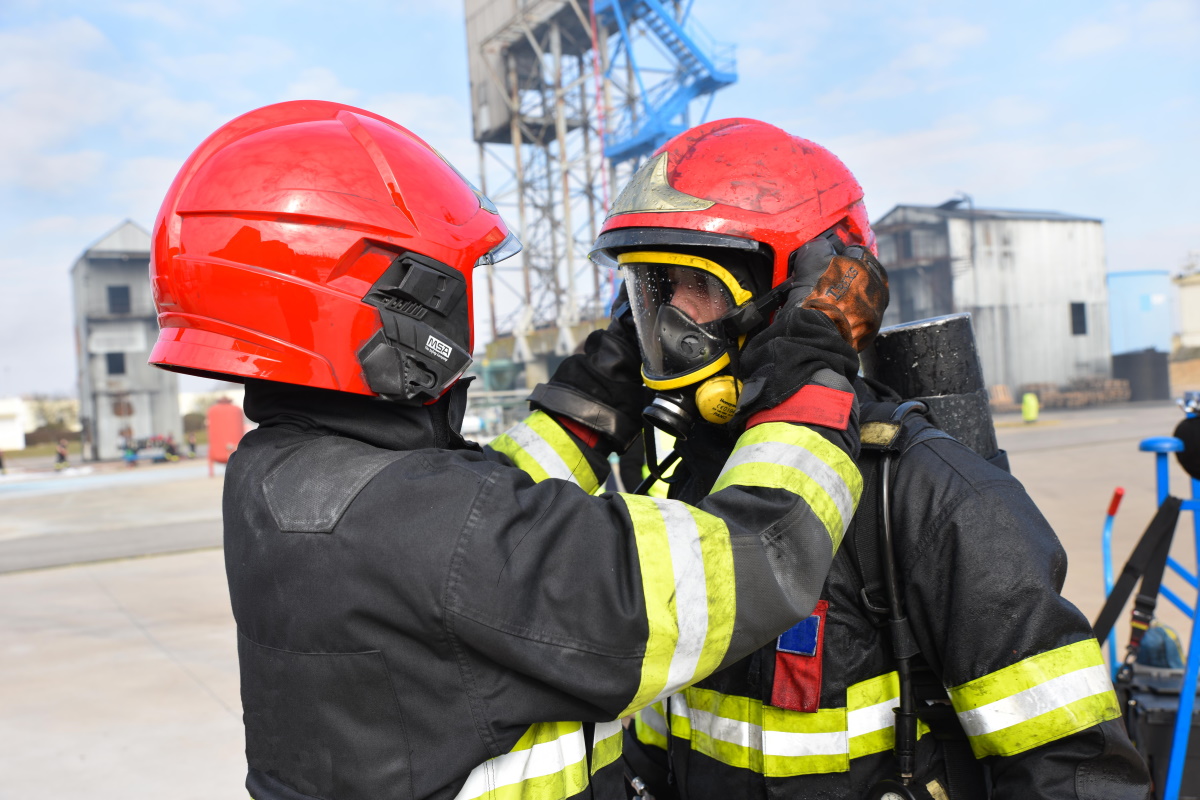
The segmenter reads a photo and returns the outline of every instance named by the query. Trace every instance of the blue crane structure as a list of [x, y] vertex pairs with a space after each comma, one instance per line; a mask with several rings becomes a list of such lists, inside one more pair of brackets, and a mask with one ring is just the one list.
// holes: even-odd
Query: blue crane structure
[[[620, 34], [611, 39], [604, 78], [617, 85], [622, 66], [633, 76], [637, 92], [623, 105], [610, 109], [605, 137], [605, 155], [614, 164], [643, 159], [673, 136], [690, 126], [689, 110], [693, 102], [707, 97], [706, 104], [697, 121], [703, 121], [709, 111], [715, 92], [737, 81], [734, 45], [715, 42], [691, 17], [692, 2], [669, 8], [657, 0], [594, 0], [594, 10], [597, 26]], [[636, 52], [639, 31], [653, 43], [654, 51], [647, 57]]]
[[559, 356], [570, 353], [587, 330], [606, 318], [613, 280], [589, 262], [586, 255], [607, 212], [608, 201], [646, 157], [675, 134], [704, 119], [716, 91], [737, 81], [733, 45], [715, 43], [693, 19], [691, 0], [464, 0], [474, 141], [478, 143], [480, 188], [493, 200], [526, 246], [523, 252], [503, 264], [487, 267], [483, 276], [492, 341], [484, 359], [498, 378], [484, 373], [489, 388], [536, 382]]

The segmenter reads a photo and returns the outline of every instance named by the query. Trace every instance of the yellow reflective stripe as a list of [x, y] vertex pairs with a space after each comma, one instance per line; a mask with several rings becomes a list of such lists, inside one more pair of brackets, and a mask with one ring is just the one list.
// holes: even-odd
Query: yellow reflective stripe
[[[899, 677], [897, 672], [892, 672], [855, 684], [847, 689], [848, 714], [847, 721], [851, 759], [892, 749], [895, 741], [895, 717], [893, 709], [899, 706]], [[918, 721], [918, 739], [930, 729], [924, 722]]]
[[[894, 707], [898, 706], [899, 680], [894, 672], [847, 687], [848, 708], [821, 709], [814, 713], [803, 713], [774, 707], [753, 699], [691, 687], [669, 698], [670, 734], [690, 742], [691, 748], [725, 764], [754, 771], [772, 778], [847, 771], [851, 759], [892, 749], [894, 741]], [[930, 729], [919, 722], [918, 737], [925, 735]]]
[[736, 610], [736, 586], [732, 552], [727, 526], [720, 519], [676, 501], [622, 494], [634, 528], [647, 614], [648, 634], [638, 690], [621, 717], [645, 707], [714, 671], [724, 658], [732, 633]]
[[623, 742], [623, 728], [620, 720], [597, 724], [594, 727], [591, 771], [593, 775], [602, 768], [616, 761], [621, 757]]
[[1120, 710], [1097, 642], [1093, 638], [1039, 654], [950, 690], [950, 696], [976, 756], [1016, 754], [1120, 716]]
[[770, 777], [781, 777], [845, 771], [849, 769], [849, 756], [847, 740], [847, 713], [845, 709], [821, 709], [814, 713], [802, 713], [768, 706], [763, 706], [763, 728], [764, 774]]
[[561, 800], [582, 791], [588, 784], [585, 741], [581, 722], [552, 722], [536, 724], [530, 727], [509, 753], [490, 759], [473, 770], [454, 800], [475, 800], [484, 796], [490, 800]]
[[786, 489], [802, 497], [828, 530], [835, 552], [848, 526], [862, 491], [861, 473], [846, 453], [809, 428], [788, 423], [767, 423], [754, 427], [741, 436], [714, 487], [715, 492], [732, 485]]
[[666, 750], [668, 745], [668, 731], [664, 701], [656, 703], [641, 710], [636, 713], [633, 720], [634, 734], [638, 741], [644, 744]]
[[517, 466], [538, 482], [551, 478], [569, 481], [578, 485], [589, 493], [593, 493], [599, 488], [599, 481], [582, 452], [570, 437], [554, 419], [542, 411], [536, 411], [492, 442], [490, 448], [504, 454]]

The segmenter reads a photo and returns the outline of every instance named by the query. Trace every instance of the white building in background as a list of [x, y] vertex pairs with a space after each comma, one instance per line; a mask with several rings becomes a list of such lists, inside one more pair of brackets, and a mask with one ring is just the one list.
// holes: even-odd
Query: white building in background
[[19, 397], [0, 398], [0, 451], [10, 451], [21, 450], [25, 448], [26, 412], [24, 401]]
[[1103, 228], [1100, 220], [1049, 212], [978, 209], [953, 201], [937, 206], [898, 205], [872, 225], [879, 241], [879, 258], [888, 270], [891, 301], [883, 324], [888, 325], [963, 311], [971, 312], [985, 378], [989, 385], [1006, 385], [1013, 391], [1028, 383], [1064, 384], [1075, 378], [1111, 376], [1111, 353]]
[[122, 437], [140, 439], [172, 433], [178, 440], [184, 434], [179, 407], [177, 375], [148, 365], [148, 355], [157, 337], [158, 330], [148, 274], [151, 239], [147, 231], [127, 220], [83, 253], [71, 269], [73, 288], [81, 423], [84, 430], [84, 457], [94, 460], [119, 458]]
[[1181, 326], [1179, 343], [1182, 348], [1191, 349], [1200, 348], [1200, 252], [1191, 252], [1189, 256], [1189, 261], [1181, 273], [1173, 279], [1179, 291], [1180, 322]]

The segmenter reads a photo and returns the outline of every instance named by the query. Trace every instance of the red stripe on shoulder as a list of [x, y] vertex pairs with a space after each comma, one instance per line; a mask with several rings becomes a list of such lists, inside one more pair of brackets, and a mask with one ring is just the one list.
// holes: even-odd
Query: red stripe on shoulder
[[751, 416], [747, 422], [747, 428], [769, 422], [783, 422], [818, 425], [838, 430], [845, 430], [848, 426], [855, 396], [853, 392], [838, 390], [810, 383], [773, 408], [761, 411]]

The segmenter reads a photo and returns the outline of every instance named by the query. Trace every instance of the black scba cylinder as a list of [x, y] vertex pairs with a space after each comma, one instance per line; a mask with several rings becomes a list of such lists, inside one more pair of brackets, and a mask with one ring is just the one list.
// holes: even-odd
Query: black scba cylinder
[[871, 347], [862, 353], [863, 373], [891, 388], [906, 400], [917, 399], [927, 404], [935, 424], [986, 459], [994, 459], [999, 452], [981, 365], [969, 313], [961, 313], [911, 322], [882, 329]]

